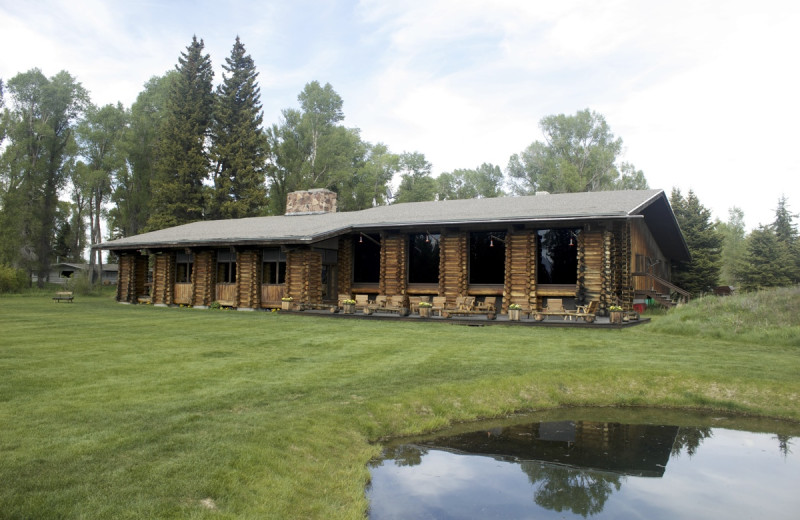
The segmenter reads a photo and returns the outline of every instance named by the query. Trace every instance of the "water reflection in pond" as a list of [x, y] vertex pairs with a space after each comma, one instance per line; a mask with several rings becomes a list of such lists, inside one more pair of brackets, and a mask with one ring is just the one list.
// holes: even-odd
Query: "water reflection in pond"
[[584, 412], [586, 419], [566, 420], [561, 416], [535, 423], [515, 421], [509, 424], [463, 425], [454, 432], [386, 446], [384, 459], [371, 465], [372, 480], [368, 492], [371, 520], [403, 518], [427, 519], [510, 518], [746, 518], [795, 519], [800, 513], [800, 454], [795, 452], [795, 437], [800, 435], [797, 425], [671, 414], [658, 420], [650, 411], [646, 423], [599, 418], [596, 411]]

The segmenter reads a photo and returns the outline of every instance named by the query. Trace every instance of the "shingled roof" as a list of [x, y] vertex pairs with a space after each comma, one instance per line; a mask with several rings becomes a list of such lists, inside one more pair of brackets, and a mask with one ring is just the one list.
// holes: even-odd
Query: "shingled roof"
[[689, 259], [687, 247], [663, 190], [625, 190], [613, 191], [405, 203], [376, 207], [359, 211], [304, 215], [290, 215], [196, 222], [106, 242], [95, 246], [99, 249], [124, 250], [148, 248], [247, 245], [310, 244], [345, 233], [375, 231], [388, 228], [392, 229], [485, 224], [543, 223], [552, 224], [571, 221], [580, 222], [635, 218], [643, 218], [664, 252], [677, 260]]

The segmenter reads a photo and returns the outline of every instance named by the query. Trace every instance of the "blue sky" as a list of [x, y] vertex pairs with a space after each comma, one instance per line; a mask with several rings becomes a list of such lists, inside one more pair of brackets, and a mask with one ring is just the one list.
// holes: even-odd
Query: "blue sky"
[[670, 2], [563, 0], [558, 2], [533, 0], [294, 1], [58, 1], [0, 0], [0, 77], [6, 79], [36, 66], [49, 76], [66, 69], [89, 90], [96, 105], [120, 101], [129, 107], [148, 79], [173, 67], [194, 34], [203, 39], [221, 82], [223, 63], [238, 34], [258, 67], [266, 123], [278, 123], [282, 109], [297, 106], [297, 95], [309, 81], [329, 82], [344, 100], [345, 125], [360, 128], [365, 141], [386, 143], [393, 152], [420, 151], [433, 163], [434, 174], [489, 162], [505, 168], [510, 156], [543, 137], [537, 123], [545, 116], [589, 108], [604, 115], [615, 134], [625, 141], [625, 159], [644, 171], [651, 187], [695, 192], [716, 217], [726, 221], [730, 206], [742, 207], [749, 228], [771, 221], [780, 195], [788, 196], [791, 211], [800, 212], [800, 161], [798, 157], [800, 2], [783, 0], [723, 1], [674, 0]]

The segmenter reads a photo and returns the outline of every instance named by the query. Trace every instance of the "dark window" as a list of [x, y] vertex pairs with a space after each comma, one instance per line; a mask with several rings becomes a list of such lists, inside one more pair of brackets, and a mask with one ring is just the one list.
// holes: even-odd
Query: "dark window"
[[408, 279], [409, 283], [438, 283], [439, 279], [440, 247], [440, 234], [419, 233], [409, 235], [409, 257], [408, 264], [409, 270]]
[[285, 253], [281, 252], [279, 248], [269, 248], [264, 250], [262, 261], [262, 284], [284, 284], [286, 275], [286, 264]]
[[193, 254], [181, 253], [176, 255], [176, 274], [175, 283], [191, 283], [192, 279], [193, 263]]
[[476, 232], [470, 233], [469, 241], [469, 284], [503, 284], [505, 277], [505, 248], [506, 232], [500, 231], [496, 232]]
[[379, 235], [374, 235], [361, 234], [353, 236], [353, 283], [379, 283], [380, 275], [380, 239]]
[[577, 229], [559, 228], [559, 229], [538, 230], [539, 240], [537, 254], [537, 284], [573, 284], [577, 282]]
[[236, 283], [236, 253], [228, 251], [218, 251], [217, 258], [217, 283]]

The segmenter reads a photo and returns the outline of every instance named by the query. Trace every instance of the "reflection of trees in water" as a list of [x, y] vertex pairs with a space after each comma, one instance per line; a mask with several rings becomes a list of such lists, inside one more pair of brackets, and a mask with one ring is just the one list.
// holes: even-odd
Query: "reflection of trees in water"
[[548, 465], [533, 461], [521, 463], [521, 468], [528, 476], [531, 483], [534, 487], [534, 500], [536, 504], [542, 507], [559, 512], [567, 510], [585, 517], [602, 512], [606, 501], [614, 491], [620, 491], [622, 476], [614, 474], [596, 472], [555, 465]]
[[791, 441], [792, 437], [787, 435], [776, 434], [776, 438], [778, 441], [780, 451], [784, 457], [788, 456], [791, 452], [790, 446], [792, 445]]
[[695, 454], [697, 450], [704, 440], [713, 436], [712, 428], [708, 427], [679, 427], [672, 449], [672, 455], [678, 457], [685, 448], [687, 454], [691, 457]]
[[[394, 460], [395, 465], [400, 467], [407, 466], [415, 466], [420, 464], [422, 457], [428, 453], [428, 449], [413, 445], [401, 445], [385, 448], [383, 456], [384, 460]], [[370, 462], [373, 467], [381, 466], [382, 460]]]

